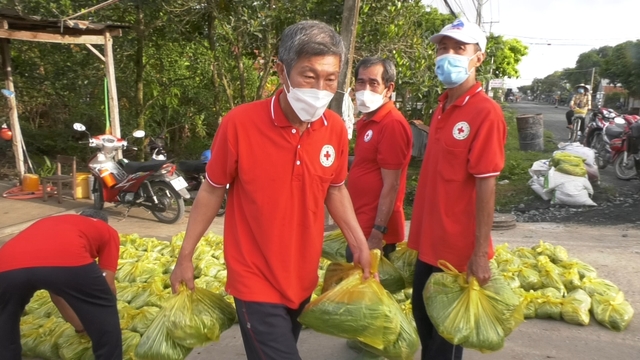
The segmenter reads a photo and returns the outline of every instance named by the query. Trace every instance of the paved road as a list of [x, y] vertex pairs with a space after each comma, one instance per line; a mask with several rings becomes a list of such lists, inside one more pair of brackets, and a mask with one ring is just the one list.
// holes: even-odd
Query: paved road
[[[552, 105], [542, 103], [538, 104], [533, 102], [522, 102], [509, 105], [519, 114], [542, 114], [544, 121], [544, 129], [552, 132], [554, 136], [554, 140], [558, 143], [567, 141], [569, 134], [566, 121], [565, 114], [568, 110], [568, 107], [560, 107], [556, 108]], [[628, 191], [634, 193], [638, 191], [638, 180], [626, 181], [620, 180], [616, 178], [613, 168], [609, 165], [606, 169], [600, 170], [601, 184], [607, 186], [612, 186], [619, 190], [619, 192], [624, 193]]]

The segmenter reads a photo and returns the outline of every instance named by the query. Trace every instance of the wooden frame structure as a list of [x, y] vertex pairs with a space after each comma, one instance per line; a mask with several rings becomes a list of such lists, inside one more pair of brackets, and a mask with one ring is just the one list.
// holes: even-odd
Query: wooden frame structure
[[[105, 73], [108, 83], [109, 115], [113, 136], [121, 137], [119, 117], [119, 112], [112, 43], [114, 36], [121, 36], [123, 29], [129, 28], [129, 25], [92, 23], [87, 21], [64, 19], [43, 19], [39, 17], [23, 15], [14, 10], [8, 9], [0, 9], [0, 45], [3, 68], [5, 72], [5, 88], [15, 93], [13, 81], [11, 61], [10, 40], [16, 40], [71, 44], [84, 44], [105, 63]], [[25, 172], [24, 155], [22, 149], [23, 141], [18, 120], [18, 114], [16, 104], [16, 96], [8, 97], [10, 112], [10, 122], [13, 135], [13, 149], [16, 159], [16, 165], [21, 180]], [[91, 45], [104, 45], [103, 55]]]

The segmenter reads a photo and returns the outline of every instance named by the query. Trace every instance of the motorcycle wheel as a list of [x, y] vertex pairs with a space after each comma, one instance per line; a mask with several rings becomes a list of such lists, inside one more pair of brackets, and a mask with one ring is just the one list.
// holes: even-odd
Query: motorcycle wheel
[[154, 217], [163, 223], [170, 224], [176, 223], [178, 221], [184, 216], [185, 209], [184, 200], [176, 190], [170, 185], [164, 182], [155, 181], [150, 184], [154, 195], [159, 202], [163, 202], [167, 207], [167, 210], [162, 212], [156, 211], [151, 211]]
[[599, 132], [594, 134], [592, 142], [590, 147], [594, 150], [596, 155], [595, 158], [596, 163], [599, 169], [605, 169], [608, 165], [608, 164], [604, 157], [604, 153], [606, 152], [606, 145], [603, 138], [603, 133]]
[[226, 191], [220, 208], [218, 211], [217, 215], [218, 217], [224, 215], [226, 211], [227, 193]]
[[613, 165], [615, 172], [617, 178], [623, 180], [629, 180], [636, 177], [636, 173], [635, 164], [633, 157], [629, 157], [627, 153], [627, 164], [624, 163], [624, 154], [620, 154], [614, 161]]
[[94, 201], [93, 208], [97, 210], [102, 210], [104, 207], [104, 198], [102, 185], [101, 180], [100, 178], [95, 178], [94, 185], [93, 190], [92, 188], [93, 194], [93, 199]]

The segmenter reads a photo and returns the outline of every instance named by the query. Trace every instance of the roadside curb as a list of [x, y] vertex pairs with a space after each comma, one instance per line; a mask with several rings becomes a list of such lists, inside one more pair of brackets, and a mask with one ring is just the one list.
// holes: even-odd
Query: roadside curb
[[91, 206], [85, 206], [83, 207], [79, 207], [71, 210], [67, 210], [38, 218], [24, 222], [12, 225], [6, 227], [0, 228], [0, 238], [10, 235], [15, 234], [23, 230], [35, 222], [45, 217], [60, 215], [69, 214], [76, 214], [84, 210], [91, 208]]

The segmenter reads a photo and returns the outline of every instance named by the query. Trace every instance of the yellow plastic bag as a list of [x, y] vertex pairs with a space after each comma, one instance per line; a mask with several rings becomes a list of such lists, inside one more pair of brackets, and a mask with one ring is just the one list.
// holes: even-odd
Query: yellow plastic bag
[[168, 331], [168, 325], [166, 319], [166, 309], [162, 309], [158, 315], [141, 338], [134, 355], [139, 360], [184, 360], [193, 349], [179, 344], [170, 337]]
[[562, 295], [566, 295], [566, 290], [563, 283], [562, 279], [560, 275], [560, 269], [555, 265], [545, 256], [538, 257], [539, 271], [542, 282], [543, 288], [551, 288], [555, 289]]
[[592, 298], [592, 311], [596, 320], [601, 324], [612, 330], [620, 332], [627, 328], [634, 314], [634, 310], [628, 302], [624, 300], [624, 295], [621, 291], [614, 295], [594, 295]]
[[28, 327], [21, 328], [21, 342], [23, 350], [23, 354], [33, 357], [48, 359], [58, 359], [58, 350], [57, 341], [61, 334], [61, 330], [66, 323], [61, 318], [41, 318], [35, 321]]
[[617, 286], [608, 280], [587, 276], [583, 279], [582, 283], [581, 288], [585, 291], [591, 296], [600, 295], [610, 295], [614, 296], [620, 292]]
[[[390, 360], [409, 360], [413, 359], [414, 355], [420, 346], [420, 342], [412, 316], [408, 317], [404, 312], [402, 307], [398, 305], [392, 307], [394, 317], [400, 318], [400, 332], [395, 341], [391, 344], [379, 349], [359, 341], [358, 345], [367, 351]], [[389, 292], [385, 296], [390, 297]], [[409, 307], [411, 306], [409, 301]]]
[[160, 311], [160, 308], [156, 307], [147, 306], [143, 307], [136, 311], [136, 314], [133, 318], [128, 329], [138, 333], [143, 336], [144, 334], [150, 326], [154, 319], [156, 318]]
[[532, 247], [532, 249], [536, 252], [538, 256], [546, 256], [550, 260], [555, 263], [559, 263], [568, 260], [568, 252], [564, 247], [560, 246], [555, 246], [549, 243], [540, 240], [539, 244]]
[[536, 317], [536, 312], [538, 301], [540, 297], [540, 293], [535, 291], [526, 291], [522, 289], [515, 289], [516, 294], [521, 297], [521, 305], [523, 309], [523, 315], [525, 319], [530, 319]]
[[500, 350], [504, 345], [504, 339], [525, 319], [519, 298], [497, 273], [496, 269], [492, 269], [492, 276], [489, 283], [481, 288], [474, 277], [467, 283], [466, 274], [457, 272], [449, 263], [440, 260], [439, 265], [445, 272], [435, 273], [430, 277], [424, 290], [423, 296], [428, 314], [439, 334], [453, 344], [478, 350], [484, 353]]
[[381, 254], [379, 261], [379, 278], [380, 282], [384, 289], [392, 293], [395, 293], [404, 290], [406, 287], [405, 279], [400, 271], [388, 260]]
[[587, 264], [582, 261], [575, 259], [570, 259], [560, 263], [559, 266], [566, 269], [576, 268], [579, 274], [581, 279], [583, 279], [588, 276], [595, 278], [597, 277], [597, 272], [592, 266]]
[[335, 230], [325, 235], [323, 243], [322, 252], [322, 257], [330, 261], [335, 262], [346, 262], [346, 251], [347, 243], [341, 230]]
[[130, 303], [133, 299], [137, 297], [142, 290], [147, 286], [147, 284], [133, 283], [122, 283], [116, 282], [117, 299], [126, 303]]
[[199, 288], [206, 289], [215, 293], [218, 293], [222, 295], [226, 294], [225, 289], [225, 285], [226, 281], [223, 282], [213, 277], [203, 276], [195, 280], [195, 286]]
[[132, 299], [129, 303], [133, 308], [139, 309], [145, 306], [149, 306], [162, 307], [167, 299], [171, 296], [171, 289], [164, 289], [164, 279], [161, 275], [154, 278], [148, 283], [140, 287], [137, 296]]
[[135, 355], [135, 351], [140, 341], [141, 337], [139, 333], [134, 332], [127, 330], [122, 330], [123, 356], [123, 360], [136, 360]]
[[[394, 313], [393, 305], [398, 306], [396, 302], [385, 295], [385, 291], [378, 281], [372, 277], [366, 280], [362, 280], [363, 273], [360, 271], [354, 272], [332, 289], [323, 294], [307, 305], [298, 319], [301, 324], [318, 332], [343, 338], [361, 341], [376, 348], [381, 349], [392, 344], [396, 340], [400, 330], [400, 320]], [[380, 257], [380, 251], [374, 249], [371, 253], [372, 267], [372, 273], [377, 272], [378, 261]]]
[[29, 303], [25, 306], [25, 314], [31, 314], [35, 311], [51, 303], [50, 295], [49, 295], [48, 291], [44, 290], [40, 290], [35, 292]]
[[581, 281], [578, 269], [574, 267], [569, 269], [562, 269], [560, 274], [564, 285], [567, 291], [572, 291], [581, 287]]
[[59, 355], [62, 360], [76, 360], [93, 359], [92, 343], [89, 337], [85, 334], [77, 334], [72, 326], [68, 324], [62, 332], [57, 342], [59, 350]]
[[132, 307], [127, 303], [122, 301], [117, 301], [117, 308], [119, 316], [120, 323], [120, 327], [122, 330], [129, 329], [134, 319], [139, 313], [139, 311]]
[[521, 288], [521, 282], [520, 284], [518, 273], [519, 275], [519, 269], [510, 267], [505, 271], [501, 272], [500, 274], [510, 288], [515, 289]]
[[357, 273], [361, 271], [351, 263], [341, 262], [331, 262], [325, 270], [322, 291], [321, 293], [324, 293], [334, 288], [343, 281], [347, 278], [353, 273]]
[[529, 248], [522, 247], [518, 247], [512, 252], [514, 256], [520, 259], [523, 259], [536, 260], [537, 255], [536, 251], [533, 250]]
[[403, 277], [405, 281], [405, 287], [412, 287], [413, 283], [414, 276], [415, 270], [415, 266], [418, 256], [418, 252], [412, 249], [408, 248], [404, 242], [397, 244], [397, 249], [389, 255], [389, 259], [394, 266], [399, 270]]
[[120, 282], [127, 282], [131, 283], [135, 282], [144, 283], [155, 277], [162, 275], [168, 262], [164, 262], [144, 259], [132, 259], [130, 260], [120, 260], [118, 269], [116, 273], [116, 280]]
[[587, 175], [587, 172], [584, 164], [585, 160], [584, 158], [571, 154], [564, 152], [560, 152], [553, 156], [550, 162], [552, 166], [556, 168], [556, 170], [565, 174], [574, 176], [583, 177]]
[[536, 318], [542, 319], [551, 318], [559, 321], [562, 317], [562, 310], [563, 300], [562, 295], [557, 289], [553, 288], [546, 288], [539, 291], [538, 294], [536, 310]]
[[539, 273], [535, 270], [528, 267], [520, 267], [518, 270], [518, 279], [522, 288], [526, 291], [537, 290], [542, 289], [542, 280]]
[[562, 307], [562, 318], [568, 323], [578, 325], [588, 325], [590, 320], [590, 315], [589, 311], [591, 307], [591, 299], [587, 293], [580, 289], [571, 291], [564, 300]]
[[220, 295], [207, 290], [197, 288], [192, 292], [183, 285], [178, 293], [166, 305], [166, 320], [169, 336], [179, 344], [191, 348], [200, 347], [214, 341], [218, 341], [221, 334], [232, 326], [236, 319], [236, 313], [234, 308]]

